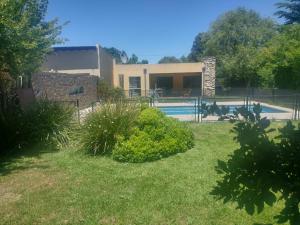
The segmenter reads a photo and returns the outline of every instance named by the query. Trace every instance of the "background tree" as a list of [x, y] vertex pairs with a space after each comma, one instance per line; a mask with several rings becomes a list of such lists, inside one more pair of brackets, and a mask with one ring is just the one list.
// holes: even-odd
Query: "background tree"
[[[254, 68], [253, 68], [248, 65], [255, 65], [252, 61], [256, 58], [255, 55], [258, 50], [264, 46], [266, 42], [272, 38], [276, 32], [276, 25], [272, 20], [263, 18], [259, 14], [252, 10], [247, 10], [243, 8], [239, 8], [228, 12], [218, 18], [211, 26], [207, 33], [200, 33], [195, 39], [190, 57], [197, 61], [204, 56], [215, 56], [217, 59], [217, 77], [223, 79], [226, 86], [236, 86], [241, 87], [254, 86], [258, 85], [257, 80], [257, 75]], [[238, 59], [243, 56], [243, 60]]]
[[280, 17], [278, 18], [283, 18], [285, 19], [285, 23], [288, 24], [300, 23], [300, 0], [286, 0], [285, 2], [281, 2], [276, 4], [279, 10], [274, 14], [278, 16]]
[[124, 50], [120, 50], [114, 47], [109, 47], [111, 48], [104, 47], [103, 49], [107, 52], [115, 59], [117, 64], [147, 64], [149, 63], [148, 60], [144, 59], [140, 61], [139, 61], [138, 57], [134, 54], [129, 58], [127, 54]]
[[128, 61], [128, 57], [126, 52], [124, 50], [120, 50], [116, 48], [112, 47], [109, 48], [105, 47], [104, 46], [104, 50], [110, 54], [116, 61], [117, 65], [118, 64], [126, 63]]
[[166, 56], [162, 58], [157, 62], [160, 64], [175, 63], [179, 63], [182, 61], [174, 56]]
[[132, 54], [128, 61], [127, 60], [127, 64], [138, 64], [139, 59], [138, 58], [135, 54]]
[[149, 64], [149, 61], [145, 59], [144, 59], [140, 61], [140, 64]]
[[267, 44], [266, 47], [262, 48], [257, 58], [258, 64], [257, 62], [258, 73], [265, 86], [272, 87], [276, 87], [286, 89], [300, 89], [300, 25], [287, 25], [282, 27], [280, 33], [272, 38]]
[[201, 61], [202, 56], [203, 58], [205, 48], [205, 44], [207, 36], [208, 36], [207, 33], [203, 32], [201, 32], [195, 37], [190, 54], [189, 53], [188, 58], [190, 61], [197, 62]]

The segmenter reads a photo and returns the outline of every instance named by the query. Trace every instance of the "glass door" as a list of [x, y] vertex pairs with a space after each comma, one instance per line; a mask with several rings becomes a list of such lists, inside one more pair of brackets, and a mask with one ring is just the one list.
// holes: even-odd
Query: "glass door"
[[141, 78], [137, 76], [132, 76], [134, 77], [129, 77], [129, 95], [130, 97], [141, 96]]

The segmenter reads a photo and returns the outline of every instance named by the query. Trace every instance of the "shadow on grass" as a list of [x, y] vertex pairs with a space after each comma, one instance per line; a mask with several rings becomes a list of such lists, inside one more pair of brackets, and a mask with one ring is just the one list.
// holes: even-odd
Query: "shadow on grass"
[[22, 149], [17, 149], [10, 151], [6, 154], [1, 156], [0, 159], [0, 176], [4, 176], [9, 174], [15, 171], [28, 169], [32, 168], [36, 168], [45, 169], [49, 167], [46, 165], [40, 165], [35, 162], [40, 159], [41, 159], [41, 156], [46, 153], [53, 153], [59, 151], [57, 150], [51, 146], [47, 146], [42, 144], [38, 144], [36, 145], [31, 147], [27, 147]]
[[262, 223], [255, 223], [252, 225], [272, 225], [274, 224], [266, 223], [268, 224]]

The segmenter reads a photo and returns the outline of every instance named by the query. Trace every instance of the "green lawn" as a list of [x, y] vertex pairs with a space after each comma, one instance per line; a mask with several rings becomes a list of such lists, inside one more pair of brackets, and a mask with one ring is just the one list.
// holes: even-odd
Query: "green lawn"
[[75, 151], [71, 148], [64, 151], [42, 153], [43, 149], [36, 149], [24, 156], [8, 160], [2, 160], [0, 166], [0, 224], [126, 224], [198, 224], [225, 225], [270, 224], [274, 223], [272, 217], [281, 209], [279, 204], [272, 208], [267, 207], [263, 213], [259, 215], [249, 216], [243, 211], [235, 209], [235, 204], [224, 204], [209, 194], [218, 176], [214, 169], [217, 159], [226, 159], [224, 158], [238, 146], [232, 141], [232, 135], [229, 131], [231, 126], [229, 123], [208, 123], [197, 125], [192, 125], [196, 138], [196, 147], [187, 152], [155, 162], [140, 164], [129, 164], [116, 162], [106, 157], [91, 157]]

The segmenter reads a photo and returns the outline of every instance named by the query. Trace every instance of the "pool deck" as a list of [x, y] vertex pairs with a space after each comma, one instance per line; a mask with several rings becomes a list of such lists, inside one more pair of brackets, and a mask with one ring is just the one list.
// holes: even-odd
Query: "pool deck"
[[[251, 101], [251, 104], [255, 103], [256, 104], [260, 103], [261, 106], [264, 106], [280, 110], [285, 112], [277, 113], [261, 113], [261, 116], [273, 120], [288, 120], [293, 119], [293, 109], [277, 106], [261, 102], [255, 101]], [[160, 103], [156, 102], [155, 104], [154, 102], [155, 107], [174, 107], [178, 106], [179, 107], [188, 106], [192, 106], [192, 107], [196, 106], [196, 103], [194, 102], [171, 103]], [[194, 115], [170, 115], [170, 117], [176, 118], [182, 121], [197, 121], [197, 117]], [[244, 105], [244, 101], [222, 101], [220, 102], [216, 102], [216, 104], [220, 106], [225, 105]], [[206, 121], [210, 122], [218, 120], [218, 116], [211, 116], [211, 115], [201, 119], [203, 122]]]

